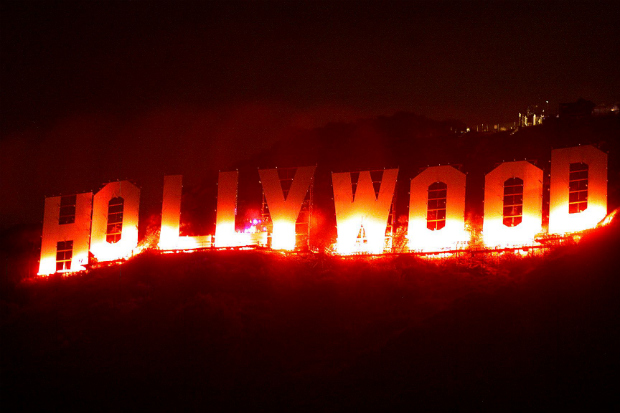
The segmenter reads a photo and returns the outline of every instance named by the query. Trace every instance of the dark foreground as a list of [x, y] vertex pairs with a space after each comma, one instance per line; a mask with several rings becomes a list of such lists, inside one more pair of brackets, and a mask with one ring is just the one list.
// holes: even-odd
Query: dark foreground
[[221, 410], [268, 411], [517, 411], [575, 409], [584, 410], [607, 404], [611, 412], [620, 408], [618, 393], [620, 357], [620, 230], [616, 224], [587, 237], [577, 246], [563, 247], [545, 258], [504, 258], [499, 265], [488, 261], [427, 263], [412, 257], [394, 257], [375, 260], [320, 257], [291, 257], [253, 252], [202, 253], [160, 256], [145, 254], [119, 267], [100, 269], [83, 276], [23, 282], [2, 301], [1, 337], [2, 405], [9, 411], [217, 411]]

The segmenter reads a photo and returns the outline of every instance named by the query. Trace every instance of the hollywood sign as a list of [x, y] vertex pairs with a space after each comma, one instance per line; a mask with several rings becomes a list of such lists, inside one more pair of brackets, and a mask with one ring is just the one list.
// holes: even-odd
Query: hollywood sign
[[[39, 275], [83, 270], [91, 254], [97, 261], [113, 261], [129, 257], [138, 252], [138, 222], [140, 189], [128, 181], [110, 182], [95, 194], [91, 192], [68, 196], [46, 198], [44, 217]], [[296, 234], [295, 225], [313, 180], [315, 167], [298, 167], [287, 192], [283, 191], [277, 169], [258, 170], [272, 225], [268, 230], [251, 234], [236, 231], [235, 224], [237, 201], [238, 172], [219, 172], [215, 236], [179, 236], [182, 187], [182, 175], [164, 176], [164, 184], [159, 249], [170, 251], [195, 249], [199, 247], [229, 248], [269, 244], [273, 250], [291, 250], [295, 248]], [[548, 234], [572, 233], [595, 227], [607, 215], [607, 154], [591, 145], [552, 150], [551, 160]], [[486, 247], [532, 245], [536, 236], [542, 232], [543, 170], [527, 161], [501, 163], [485, 177], [483, 240]], [[465, 225], [465, 199], [466, 175], [452, 166], [434, 166], [426, 169], [411, 180], [407, 239], [409, 251], [442, 251], [466, 248], [471, 236]], [[337, 229], [336, 251], [340, 254], [384, 253], [386, 231], [399, 169], [385, 169], [376, 192], [370, 171], [361, 171], [355, 185], [351, 173], [332, 173], [332, 180]], [[358, 242], [362, 232], [364, 243]]]

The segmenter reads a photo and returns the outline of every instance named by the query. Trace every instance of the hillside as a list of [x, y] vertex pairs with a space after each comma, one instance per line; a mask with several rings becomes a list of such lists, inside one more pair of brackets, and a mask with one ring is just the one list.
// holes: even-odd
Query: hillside
[[617, 222], [585, 236], [578, 245], [561, 247], [545, 257], [487, 259], [427, 262], [411, 256], [388, 256], [376, 259], [311, 256], [294, 256], [248, 251], [160, 255], [146, 253], [120, 266], [99, 269], [80, 276], [24, 281], [6, 295], [1, 308], [1, 336], [2, 403], [21, 411], [165, 411], [276, 410], [280, 411], [483, 410], [495, 411], [556, 410], [605, 402], [616, 403], [620, 346], [619, 264], [620, 228]]

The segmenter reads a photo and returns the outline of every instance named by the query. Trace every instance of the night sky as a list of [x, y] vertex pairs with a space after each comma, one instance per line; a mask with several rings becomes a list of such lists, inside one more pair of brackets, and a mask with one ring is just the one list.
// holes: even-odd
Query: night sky
[[600, 3], [534, 2], [530, 3], [416, 2], [272, 2], [211, 3], [91, 2], [1, 2], [1, 101], [0, 171], [2, 192], [11, 196], [1, 203], [2, 226], [42, 219], [43, 196], [98, 189], [105, 180], [131, 178], [146, 186], [160, 185], [165, 172], [199, 176], [202, 169], [225, 169], [284, 138], [294, 129], [319, 127], [330, 121], [348, 122], [407, 110], [436, 120], [457, 119], [469, 125], [515, 121], [528, 105], [548, 101], [552, 111], [560, 103], [583, 97], [599, 104], [619, 101], [620, 9], [618, 2]]

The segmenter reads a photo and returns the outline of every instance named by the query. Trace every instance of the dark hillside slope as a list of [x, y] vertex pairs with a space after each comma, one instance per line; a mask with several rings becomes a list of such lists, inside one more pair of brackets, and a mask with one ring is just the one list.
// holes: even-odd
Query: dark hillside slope
[[93, 411], [346, 410], [482, 410], [499, 411], [548, 410], [616, 401], [620, 347], [620, 285], [619, 272], [620, 228], [615, 223], [585, 237], [579, 245], [562, 247], [547, 257], [518, 259], [508, 256], [499, 260], [425, 262], [410, 256], [383, 257], [379, 259], [314, 256], [292, 256], [248, 251], [161, 255], [143, 254], [119, 267], [103, 268], [81, 276], [22, 282], [2, 304], [1, 335], [2, 404], [14, 407], [14, 411]]
[[538, 265], [511, 273], [510, 278], [517, 276], [518, 280], [492, 291], [482, 290], [458, 299], [450, 308], [405, 331], [379, 351], [360, 359], [354, 366], [343, 373], [338, 381], [348, 385], [338, 389], [349, 396], [352, 388], [359, 397], [342, 399], [354, 400], [347, 407], [361, 407], [373, 410], [389, 405], [393, 408], [422, 407], [426, 410], [451, 411], [555, 411], [575, 409], [582, 411], [605, 405], [609, 408], [601, 411], [617, 411], [620, 406], [620, 372], [620, 261], [617, 256], [620, 246], [620, 227], [610, 228], [589, 236], [578, 245], [558, 250]]

